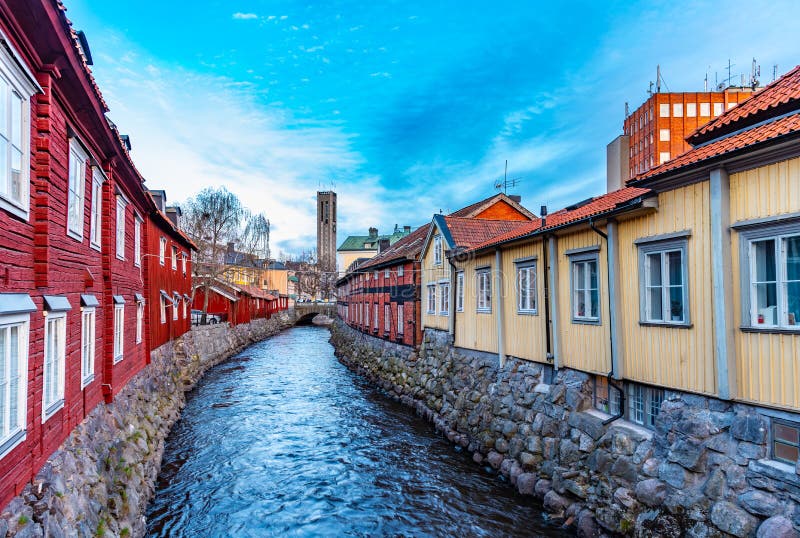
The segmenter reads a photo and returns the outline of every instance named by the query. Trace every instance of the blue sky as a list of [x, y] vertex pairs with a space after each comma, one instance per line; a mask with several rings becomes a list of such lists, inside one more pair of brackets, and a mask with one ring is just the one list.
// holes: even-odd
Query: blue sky
[[110, 117], [132, 138], [134, 160], [152, 188], [166, 188], [170, 202], [179, 202], [205, 186], [224, 184], [272, 221], [272, 252], [296, 252], [315, 246], [315, 190], [333, 186], [339, 195], [339, 241], [374, 225], [385, 231], [397, 224], [420, 225], [440, 210], [447, 212], [492, 194], [508, 158], [510, 176], [523, 178], [516, 192], [535, 213], [544, 203], [554, 210], [605, 190], [605, 145], [621, 132], [625, 101], [635, 108], [645, 100], [658, 63], [670, 91], [700, 91], [705, 77], [723, 79], [729, 57], [736, 73], [749, 72], [753, 56], [762, 65], [762, 80], [769, 83], [775, 63], [782, 74], [800, 62], [796, 33], [800, 2], [589, 2], [366, 1], [222, 0], [110, 2], [103, 0], [67, 0], [68, 15], [77, 29], [86, 31], [94, 58], [93, 71], [111, 109]]

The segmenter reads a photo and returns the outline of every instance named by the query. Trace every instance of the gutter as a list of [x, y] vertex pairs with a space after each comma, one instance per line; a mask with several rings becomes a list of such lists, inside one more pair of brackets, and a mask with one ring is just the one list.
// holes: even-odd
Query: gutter
[[497, 314], [498, 354], [500, 368], [503, 368], [505, 364], [505, 353], [504, 344], [505, 340], [504, 325], [504, 309], [502, 287], [503, 278], [501, 249], [499, 247], [495, 249], [495, 280], [493, 292], [497, 299], [496, 303], [497, 307]]
[[450, 266], [449, 308], [448, 331], [452, 340], [452, 344], [455, 345], [455, 318], [457, 313], [456, 306], [457, 283], [456, 281], [457, 269], [451, 257], [446, 257]]

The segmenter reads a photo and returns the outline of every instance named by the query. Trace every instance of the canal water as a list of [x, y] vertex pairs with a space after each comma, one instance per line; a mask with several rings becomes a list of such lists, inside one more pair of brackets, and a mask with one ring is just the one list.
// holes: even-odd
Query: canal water
[[542, 519], [540, 507], [474, 463], [434, 431], [431, 425], [391, 399], [337, 361], [324, 328], [296, 327], [250, 347], [230, 360], [211, 369], [190, 395], [185, 409], [168, 438], [156, 494], [147, 511], [149, 537], [306, 536], [450, 536], [469, 537], [530, 536], [563, 536], [566, 532]]

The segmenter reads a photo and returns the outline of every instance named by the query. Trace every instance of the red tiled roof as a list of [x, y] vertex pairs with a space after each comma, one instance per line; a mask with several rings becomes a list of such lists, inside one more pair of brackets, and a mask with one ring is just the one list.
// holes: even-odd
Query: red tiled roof
[[635, 177], [633, 181], [637, 182], [660, 174], [738, 150], [781, 136], [800, 131], [800, 110], [798, 113], [780, 118], [774, 121], [757, 126], [743, 132], [696, 147], [663, 164]]
[[421, 253], [422, 246], [430, 228], [431, 224], [426, 224], [399, 240], [384, 251], [358, 267], [360, 269], [377, 266], [388, 261], [414, 259]]
[[473, 217], [480, 212], [481, 209], [493, 205], [492, 202], [500, 201], [504, 201], [530, 218], [532, 214], [520, 204], [503, 193], [499, 193], [460, 209], [448, 215], [451, 217], [460, 217], [464, 218]]
[[238, 289], [242, 291], [242, 292], [255, 298], [268, 299], [272, 296], [256, 286], [248, 285], [234, 284], [233, 286]]
[[609, 212], [626, 203], [650, 192], [650, 189], [634, 187], [627, 187], [595, 198], [583, 205], [572, 210], [562, 209], [548, 216], [544, 222], [546, 226], [542, 227], [542, 219], [530, 222], [525, 222], [521, 227], [489, 238], [481, 243], [475, 244], [470, 250], [477, 250], [502, 243], [534, 233], [547, 231], [556, 228], [591, 217]]
[[800, 64], [793, 69], [752, 96], [737, 106], [726, 111], [718, 117], [707, 123], [699, 128], [686, 139], [691, 143], [695, 144], [713, 138], [715, 134], [729, 132], [761, 120], [773, 110], [788, 105], [794, 101], [800, 101]]
[[445, 216], [444, 219], [454, 243], [456, 246], [468, 249], [472, 249], [474, 246], [484, 242], [493, 237], [508, 233], [519, 228], [530, 225], [530, 221], [513, 221], [497, 220], [475, 219]]

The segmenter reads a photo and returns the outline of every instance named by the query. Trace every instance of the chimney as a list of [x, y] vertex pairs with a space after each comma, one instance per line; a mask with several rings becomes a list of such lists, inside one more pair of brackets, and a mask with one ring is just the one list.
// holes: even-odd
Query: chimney
[[411, 233], [411, 226], [404, 226], [403, 229], [404, 234], [407, 235]]
[[371, 239], [373, 239], [377, 238], [378, 234], [378, 229], [374, 227], [370, 227], [369, 230], [369, 238]]
[[607, 145], [607, 192], [612, 192], [621, 189], [631, 177], [630, 171], [629, 152], [629, 141], [630, 139], [628, 135], [621, 135]]
[[378, 252], [379, 254], [383, 252], [390, 247], [390, 240], [388, 239], [380, 239], [379, 241], [379, 245]]
[[521, 196], [519, 195], [509, 195], [509, 198], [514, 201], [518, 203], [521, 203]]

